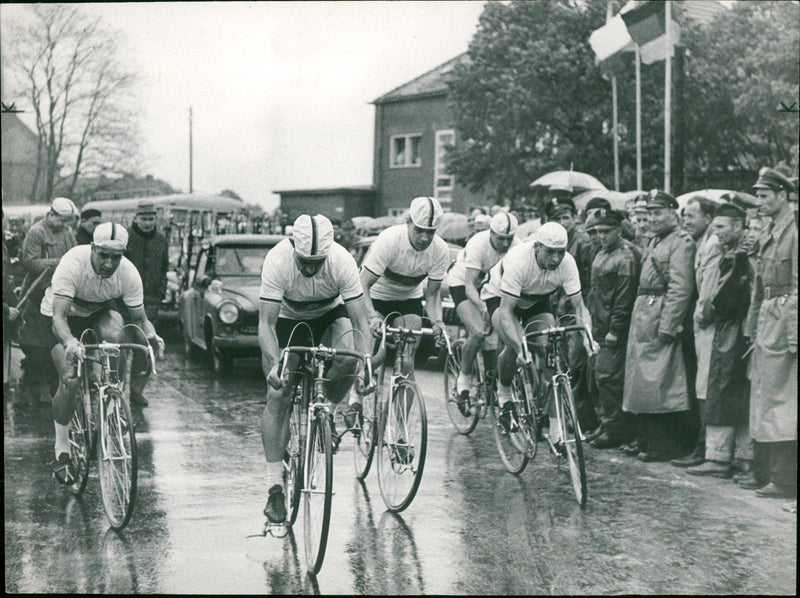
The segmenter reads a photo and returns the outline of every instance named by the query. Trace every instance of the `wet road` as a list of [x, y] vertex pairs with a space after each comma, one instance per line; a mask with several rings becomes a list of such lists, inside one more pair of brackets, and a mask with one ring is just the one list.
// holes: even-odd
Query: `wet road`
[[237, 360], [235, 376], [216, 379], [204, 362], [186, 359], [172, 347], [147, 390], [151, 407], [136, 412], [139, 455], [139, 490], [133, 520], [122, 533], [109, 532], [100, 501], [96, 468], [84, 496], [77, 500], [53, 481], [46, 464], [52, 457], [52, 426], [47, 405], [33, 404], [23, 396], [6, 397], [4, 411], [5, 589], [10, 592], [201, 593], [445, 594], [795, 593], [796, 578], [796, 516], [780, 510], [784, 501], [761, 499], [725, 480], [693, 478], [667, 464], [644, 464], [615, 451], [588, 450], [588, 505], [583, 511], [575, 504], [567, 476], [543, 450], [519, 478], [506, 473], [497, 455], [488, 421], [484, 419], [470, 437], [459, 436], [451, 427], [441, 399], [441, 373], [420, 371], [417, 378], [428, 400], [429, 454], [421, 489], [409, 509], [398, 516], [385, 511], [373, 470], [363, 486], [353, 476], [351, 444], [347, 441], [334, 459], [335, 485], [332, 528], [323, 570], [315, 580], [305, 573], [301, 523], [296, 538], [246, 537], [261, 532], [266, 489], [258, 420], [263, 405], [264, 383], [256, 361]]

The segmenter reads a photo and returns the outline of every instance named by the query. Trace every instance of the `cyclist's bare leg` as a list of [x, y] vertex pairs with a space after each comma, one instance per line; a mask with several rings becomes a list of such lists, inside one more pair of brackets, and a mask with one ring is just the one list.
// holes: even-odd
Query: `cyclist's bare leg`
[[68, 428], [76, 405], [75, 399], [78, 389], [78, 379], [72, 377], [73, 365], [65, 356], [65, 348], [60, 343], [51, 348], [51, 355], [59, 377], [59, 385], [52, 401], [52, 411], [56, 432], [55, 452], [57, 457], [59, 453], [69, 452]]
[[284, 379], [284, 387], [278, 390], [269, 386], [267, 394], [267, 402], [261, 418], [261, 430], [262, 444], [267, 463], [278, 463], [282, 462], [289, 437], [289, 418], [290, 414], [292, 385]]
[[[326, 375], [330, 381], [325, 385], [328, 393], [328, 398], [337, 405], [348, 393], [353, 384], [358, 366], [358, 361], [349, 357], [336, 357]], [[322, 345], [344, 350], [354, 351], [353, 327], [349, 318], [339, 318], [327, 329], [321, 340]], [[364, 340], [369, 343], [369, 338]]]
[[481, 313], [471, 301], [467, 300], [461, 302], [456, 309], [458, 315], [468, 332], [468, 336], [463, 349], [461, 368], [461, 375], [466, 376], [472, 374], [477, 353], [483, 343], [485, 327]]

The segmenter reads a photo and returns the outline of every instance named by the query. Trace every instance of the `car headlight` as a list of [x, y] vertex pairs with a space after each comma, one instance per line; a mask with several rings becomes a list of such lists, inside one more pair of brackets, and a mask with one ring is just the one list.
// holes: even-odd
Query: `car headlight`
[[233, 303], [227, 302], [221, 305], [218, 309], [219, 320], [225, 324], [233, 324], [239, 318], [239, 307]]

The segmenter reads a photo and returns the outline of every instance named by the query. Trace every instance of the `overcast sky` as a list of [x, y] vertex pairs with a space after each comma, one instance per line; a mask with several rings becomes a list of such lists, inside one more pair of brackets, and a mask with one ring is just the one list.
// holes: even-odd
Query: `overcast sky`
[[[372, 184], [372, 166], [374, 109], [370, 101], [468, 49], [484, 4], [480, 1], [400, 2], [354, 2], [156, 3], [85, 4], [85, 10], [98, 12], [111, 28], [123, 31], [132, 54], [146, 78], [142, 91], [145, 116], [143, 129], [149, 160], [145, 172], [165, 180], [177, 189], [188, 191], [188, 109], [193, 107], [194, 191], [213, 192], [231, 188], [248, 201], [278, 205], [273, 190]], [[2, 12], [6, 18], [21, 7], [5, 5]]]

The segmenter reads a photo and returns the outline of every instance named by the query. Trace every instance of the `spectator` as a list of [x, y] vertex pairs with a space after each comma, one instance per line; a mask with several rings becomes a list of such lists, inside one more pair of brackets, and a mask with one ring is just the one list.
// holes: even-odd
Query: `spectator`
[[703, 463], [705, 456], [705, 430], [703, 426], [703, 414], [714, 329], [707, 320], [702, 325], [698, 319], [698, 313], [708, 308], [715, 280], [711, 273], [716, 271], [721, 252], [718, 240], [710, 226], [717, 205], [714, 201], [698, 195], [690, 198], [684, 209], [683, 220], [683, 227], [690, 234], [696, 245], [694, 263], [696, 294], [696, 300], [692, 310], [694, 316], [692, 325], [687, 324], [683, 335], [691, 410], [687, 426], [696, 439], [695, 446], [689, 455], [672, 461], [672, 465], [679, 467], [691, 467]]
[[601, 248], [593, 260], [591, 278], [595, 281], [589, 292], [587, 303], [591, 316], [594, 337], [601, 347], [590, 363], [592, 385], [596, 387], [599, 402], [602, 433], [592, 440], [592, 445], [602, 449], [616, 447], [633, 439], [634, 435], [633, 423], [630, 414], [623, 412], [622, 407], [626, 344], [631, 314], [636, 297], [639, 265], [637, 256], [628, 244], [621, 237], [622, 214], [611, 210], [601, 209], [592, 215], [594, 230], [601, 243]]
[[[136, 267], [142, 279], [144, 299], [144, 306], [147, 317], [155, 326], [157, 321], [161, 304], [166, 294], [169, 259], [168, 242], [164, 235], [156, 230], [156, 208], [151, 202], [143, 200], [138, 205], [130, 233], [125, 255]], [[144, 375], [131, 375], [131, 402], [136, 405], [146, 407], [148, 402], [142, 393], [147, 379]]]
[[626, 366], [623, 400], [623, 409], [637, 416], [637, 440], [625, 447], [625, 453], [632, 454], [636, 452], [639, 459], [646, 462], [667, 461], [680, 455], [681, 447], [679, 438], [681, 414], [689, 409], [688, 386], [682, 347], [679, 337], [686, 320], [695, 286], [693, 267], [695, 245], [689, 234], [678, 228], [677, 212], [678, 204], [674, 197], [662, 191], [652, 190], [648, 204], [650, 228], [653, 235], [644, 252], [636, 300], [633, 309], [625, 362]]
[[[20, 311], [16, 308], [17, 300], [14, 291], [10, 256], [4, 237], [2, 247], [2, 279], [3, 317], [3, 381], [4, 397], [8, 389], [8, 377], [11, 355], [11, 341], [15, 334], [19, 321]], [[4, 211], [2, 222], [5, 233], [6, 220]]]
[[745, 212], [732, 204], [723, 204], [716, 208], [711, 228], [719, 241], [720, 255], [713, 268], [705, 271], [694, 320], [701, 330], [711, 331], [709, 365], [705, 390], [705, 462], [688, 468], [687, 472], [692, 475], [731, 478], [734, 455], [741, 464], [740, 470], [749, 471], [752, 460], [752, 451], [747, 422], [748, 414], [749, 382], [746, 375], [746, 341], [743, 331], [754, 273], [746, 252], [741, 243], [744, 237]]
[[647, 244], [651, 236], [649, 229], [649, 219], [647, 207], [647, 200], [645, 194], [644, 199], [641, 195], [637, 200], [633, 209], [633, 214], [632, 223], [634, 231], [634, 237], [633, 242], [643, 249]]
[[68, 198], [58, 197], [53, 200], [50, 210], [44, 218], [31, 226], [22, 246], [22, 262], [26, 279], [22, 286], [22, 296], [30, 290], [27, 301], [23, 306], [24, 325], [20, 333], [20, 345], [26, 357], [24, 361], [25, 376], [34, 394], [43, 401], [50, 402], [48, 386], [50, 379], [55, 380], [56, 374], [50, 355], [50, 348], [46, 340], [50, 336], [45, 318], [40, 314], [40, 304], [55, 268], [64, 254], [76, 244], [73, 232], [69, 225], [73, 220], [73, 204]]
[[93, 208], [89, 208], [80, 213], [80, 220], [75, 234], [77, 245], [92, 244], [94, 230], [101, 220], [101, 212], [98, 210]]
[[758, 488], [757, 493], [763, 497], [796, 497], [797, 406], [798, 226], [788, 197], [795, 190], [788, 178], [773, 169], [763, 168], [754, 187], [759, 198], [761, 215], [771, 218], [771, 222], [761, 235], [754, 287], [744, 334], [752, 339], [754, 347], [751, 359], [750, 433], [754, 443], [753, 476], [739, 483], [745, 488]]

